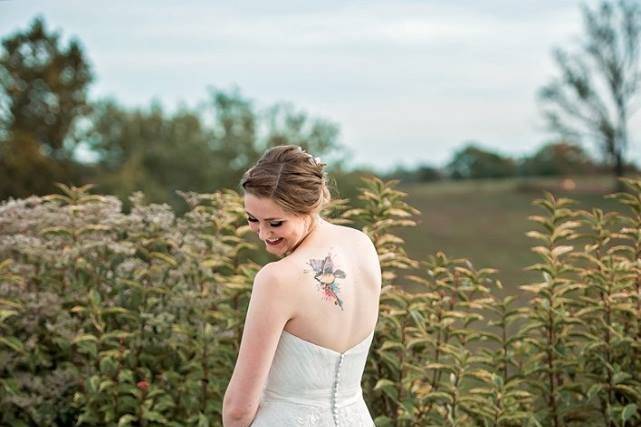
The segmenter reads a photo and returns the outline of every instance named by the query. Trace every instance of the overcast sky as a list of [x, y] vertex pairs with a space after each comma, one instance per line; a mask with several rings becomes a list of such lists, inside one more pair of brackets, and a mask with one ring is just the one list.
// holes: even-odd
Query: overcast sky
[[[488, 148], [515, 156], [532, 153], [539, 145], [553, 137], [545, 128], [536, 99], [537, 90], [557, 73], [550, 53], [555, 46], [571, 48], [581, 34], [580, 2], [567, 0], [395, 1], [208, 1], [63, 1], [0, 0], [0, 37], [27, 27], [34, 15], [43, 15], [50, 29], [61, 30], [64, 37], [76, 36], [82, 43], [97, 76], [91, 90], [92, 99], [111, 95], [126, 106], [146, 106], [157, 97], [169, 111], [181, 102], [193, 107], [207, 98], [207, 87], [226, 89], [236, 86], [260, 109], [285, 100], [315, 117], [331, 120], [340, 126], [340, 142], [351, 150], [351, 165], [371, 165], [383, 170], [399, 163], [409, 167], [421, 162], [441, 167], [466, 141], [473, 140]], [[630, 158], [641, 160], [639, 147], [640, 113], [633, 117]]]

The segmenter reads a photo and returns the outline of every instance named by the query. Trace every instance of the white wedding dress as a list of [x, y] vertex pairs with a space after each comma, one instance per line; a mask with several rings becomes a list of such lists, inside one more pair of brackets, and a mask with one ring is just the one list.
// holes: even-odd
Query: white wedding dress
[[277, 347], [258, 411], [250, 427], [282, 427], [295, 426], [324, 427], [372, 427], [374, 423], [362, 395], [361, 380], [374, 333], [373, 331], [357, 345], [342, 353], [315, 344], [283, 330]]

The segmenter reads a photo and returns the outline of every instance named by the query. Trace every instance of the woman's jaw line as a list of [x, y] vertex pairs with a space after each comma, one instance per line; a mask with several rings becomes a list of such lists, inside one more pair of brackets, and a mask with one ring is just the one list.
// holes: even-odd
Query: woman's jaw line
[[322, 218], [317, 214], [317, 221], [312, 220], [312, 223], [309, 230], [303, 236], [292, 248], [285, 248], [285, 251], [281, 247], [286, 241], [285, 237], [280, 237], [276, 243], [269, 243], [268, 240], [274, 240], [271, 238], [265, 239], [263, 240], [266, 246], [266, 250], [269, 252], [273, 252], [278, 255], [286, 256], [292, 253], [301, 245], [306, 238], [313, 233], [322, 222], [324, 222]]

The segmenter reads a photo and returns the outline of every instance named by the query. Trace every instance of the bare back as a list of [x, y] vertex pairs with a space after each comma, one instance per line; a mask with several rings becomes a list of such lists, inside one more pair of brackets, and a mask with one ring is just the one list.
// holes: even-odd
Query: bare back
[[292, 304], [294, 316], [285, 324], [285, 331], [309, 342], [341, 353], [358, 344], [373, 331], [377, 322], [381, 287], [381, 272], [377, 254], [373, 245], [365, 234], [352, 228], [336, 225], [324, 221], [322, 231], [315, 234], [314, 239], [306, 241], [291, 254], [276, 263], [291, 288], [291, 297], [287, 301]]

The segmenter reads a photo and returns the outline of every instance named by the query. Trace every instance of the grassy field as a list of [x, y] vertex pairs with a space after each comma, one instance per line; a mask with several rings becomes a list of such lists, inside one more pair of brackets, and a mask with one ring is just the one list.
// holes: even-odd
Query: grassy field
[[[405, 239], [408, 253], [413, 259], [422, 260], [440, 250], [452, 258], [468, 258], [476, 268], [491, 267], [499, 270], [497, 277], [503, 282], [505, 294], [520, 294], [519, 285], [538, 281], [540, 274], [533, 272], [525, 272], [524, 268], [539, 261], [539, 257], [530, 250], [538, 242], [524, 235], [530, 230], [539, 229], [537, 224], [529, 220], [527, 216], [544, 213], [543, 209], [532, 204], [535, 199], [543, 197], [544, 191], [549, 191], [558, 197], [568, 197], [577, 201], [576, 208], [583, 209], [601, 208], [607, 211], [625, 211], [625, 207], [603, 196], [613, 192], [614, 179], [609, 176], [597, 177], [584, 177], [489, 180], [402, 185], [397, 187], [408, 194], [407, 202], [423, 213], [418, 219], [418, 228], [401, 230], [398, 234]], [[407, 282], [401, 281], [404, 285], [411, 287]]]

